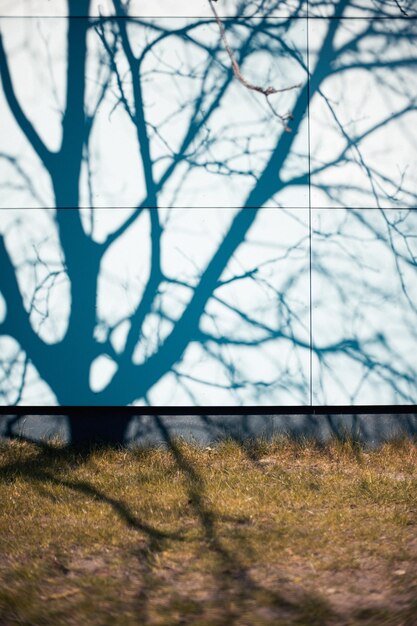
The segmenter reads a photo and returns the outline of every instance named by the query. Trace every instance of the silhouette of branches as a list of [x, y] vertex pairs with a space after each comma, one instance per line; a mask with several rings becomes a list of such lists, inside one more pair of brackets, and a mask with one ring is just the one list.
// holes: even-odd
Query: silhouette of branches
[[[164, 19], [136, 16], [126, 3], [114, 0], [111, 14], [89, 16], [90, 3], [79, 3], [69, 0], [65, 40], [34, 35], [16, 48], [26, 59], [32, 42], [54, 79], [53, 102], [64, 102], [51, 113], [41, 100], [51, 91], [42, 85], [38, 110], [21, 80], [22, 62], [11, 45], [13, 20], [1, 22], [0, 67], [4, 112], [10, 123], [12, 141], [0, 148], [0, 158], [8, 175], [0, 177], [0, 263], [1, 403], [6, 404], [38, 402], [91, 405], [168, 404], [308, 404], [312, 394], [317, 401], [373, 402], [372, 387], [385, 402], [415, 402], [416, 369], [408, 348], [416, 339], [416, 178], [415, 24], [409, 4], [386, 2], [368, 8], [348, 0], [311, 2], [311, 16], [321, 16], [306, 38], [305, 3], [254, 2], [238, 4], [230, 15], [208, 0], [208, 17]], [[279, 108], [292, 111], [290, 128], [276, 124], [277, 106], [271, 112], [270, 97], [280, 96]], [[46, 133], [41, 121], [49, 114], [55, 123], [56, 135]], [[386, 281], [375, 278], [383, 265]], [[313, 304], [313, 328], [308, 313]]]

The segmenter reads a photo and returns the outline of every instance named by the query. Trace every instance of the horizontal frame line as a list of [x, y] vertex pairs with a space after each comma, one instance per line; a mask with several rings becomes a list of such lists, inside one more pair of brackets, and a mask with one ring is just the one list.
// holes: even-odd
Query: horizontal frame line
[[[142, 20], [153, 19], [203, 19], [214, 22], [214, 19], [208, 15], [150, 15], [143, 16], [139, 15], [119, 16], [111, 15], [90, 15], [92, 16], [78, 15], [73, 16], [65, 15], [0, 15], [0, 19], [93, 19], [91, 20], [100, 19], [138, 19]], [[296, 16], [289, 15], [269, 16], [246, 16], [242, 15], [232, 16], [220, 16], [222, 20], [231, 20], [238, 19], [253, 20], [257, 19], [280, 20], [306, 20], [307, 18], [311, 20], [367, 20], [371, 19], [376, 20], [417, 20], [417, 14], [406, 16], [402, 15], [384, 16], [367, 15], [359, 16], [306, 16], [308, 14]]]
[[125, 416], [165, 415], [170, 416], [194, 416], [199, 417], [203, 416], [258, 415], [309, 415], [352, 414], [357, 415], [370, 414], [417, 414], [417, 405], [358, 405], [354, 406], [346, 405], [304, 405], [300, 406], [247, 406], [243, 407], [235, 406], [153, 406], [149, 407], [117, 406], [0, 406], [0, 415], [33, 416], [74, 416], [82, 418], [95, 417], [112, 413]]

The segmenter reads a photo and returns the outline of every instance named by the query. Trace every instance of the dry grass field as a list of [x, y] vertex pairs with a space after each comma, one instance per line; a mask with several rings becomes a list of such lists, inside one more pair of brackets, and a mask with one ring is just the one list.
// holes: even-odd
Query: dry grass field
[[63, 448], [59, 443], [38, 445], [15, 441], [0, 444], [0, 625], [145, 625], [155, 626], [196, 625], [315, 625], [417, 625], [417, 445], [411, 441], [393, 442], [370, 452], [351, 442], [335, 442], [322, 446], [283, 439], [272, 442], [224, 442], [208, 450], [174, 440], [167, 448], [129, 449], [101, 448], [79, 451]]

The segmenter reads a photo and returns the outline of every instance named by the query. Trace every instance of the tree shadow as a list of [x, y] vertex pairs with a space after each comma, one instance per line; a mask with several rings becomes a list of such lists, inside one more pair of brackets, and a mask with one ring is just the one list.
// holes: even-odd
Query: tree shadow
[[50, 439], [57, 439], [79, 448], [99, 445], [122, 446], [144, 446], [165, 445], [167, 437], [193, 441], [198, 445], [212, 445], [228, 439], [239, 443], [256, 462], [257, 449], [262, 450], [263, 444], [279, 437], [287, 437], [294, 440], [314, 442], [325, 446], [327, 441], [335, 439], [358, 447], [374, 447], [392, 439], [417, 438], [417, 413], [349, 413], [345, 410], [339, 413], [307, 413], [296, 415], [277, 414], [273, 415], [254, 414], [212, 415], [198, 413], [188, 416], [174, 415], [170, 416], [154, 415], [129, 415], [124, 412], [105, 412], [92, 408], [91, 413], [75, 409], [66, 415], [0, 415], [0, 435], [9, 440], [20, 436], [33, 441], [46, 441]]
[[[90, 1], [68, 1], [65, 84], [67, 93], [56, 125], [62, 132], [55, 151], [49, 148], [31, 120], [30, 106], [15, 80], [14, 53], [0, 38], [0, 75], [5, 104], [38, 168], [51, 185], [51, 200], [39, 204], [33, 186], [37, 176], [23, 173], [24, 160], [13, 154], [0, 154], [14, 169], [18, 182], [35, 204], [44, 222], [25, 233], [24, 220], [5, 220], [0, 233], [1, 294], [5, 305], [0, 324], [0, 336], [14, 341], [16, 349], [1, 360], [0, 399], [5, 404], [22, 404], [31, 385], [28, 370], [34, 369], [45, 385], [37, 401], [48, 393], [62, 406], [123, 406], [148, 402], [158, 385], [169, 378], [173, 387], [197, 405], [207, 389], [237, 402], [276, 403], [281, 400], [305, 404], [313, 393], [307, 362], [316, 360], [318, 393], [326, 400], [326, 388], [337, 378], [342, 396], [353, 402], [376, 381], [398, 402], [415, 402], [416, 367], [393, 341], [365, 318], [367, 329], [347, 315], [371, 294], [378, 307], [392, 298], [391, 287], [375, 286], [374, 275], [366, 273], [370, 260], [355, 253], [366, 237], [378, 246], [378, 261], [389, 257], [403, 312], [410, 314], [399, 345], [415, 339], [415, 306], [412, 285], [416, 264], [413, 252], [417, 194], [407, 163], [386, 173], [362, 148], [368, 141], [392, 135], [417, 109], [408, 78], [417, 61], [411, 42], [415, 36], [415, 22], [400, 3], [381, 2], [371, 11], [359, 10], [363, 27], [351, 32], [343, 47], [334, 44], [346, 30], [350, 0], [322, 1], [313, 10], [331, 11], [333, 18], [322, 22], [327, 30], [309, 42], [288, 32], [303, 18], [303, 1], [288, 7], [288, 20], [273, 17], [283, 2], [254, 3], [223, 25], [220, 20], [194, 18], [176, 27], [127, 15], [129, 3], [112, 0], [112, 15], [89, 20]], [[102, 175], [100, 159], [90, 167], [96, 149], [91, 146], [106, 107], [111, 107], [108, 117], [120, 114], [132, 138], [144, 182], [135, 189], [130, 211], [101, 238], [96, 236], [100, 197], [84, 198]], [[236, 193], [243, 188], [232, 219], [218, 230], [219, 238], [204, 260], [190, 259], [185, 271], [169, 266], [172, 213], [189, 202], [187, 177], [214, 175], [214, 188], [227, 179]], [[117, 271], [111, 280], [126, 292], [131, 303], [127, 309], [117, 302], [110, 316], [100, 304], [108, 270], [105, 262], [137, 227], [148, 249], [147, 276], [141, 296], [134, 283]], [[381, 119], [370, 114], [363, 132], [355, 128], [363, 115], [337, 106], [338, 97], [327, 96], [327, 81], [365, 73], [387, 91], [386, 101], [399, 98], [404, 106], [386, 111]], [[315, 279], [326, 282], [338, 305], [342, 334], [314, 342], [307, 310], [314, 305], [307, 285]], [[246, 79], [246, 65], [274, 66], [276, 58], [283, 62], [282, 91], [292, 88], [293, 110], [282, 127], [266, 92], [278, 94]], [[286, 203], [286, 194], [309, 187], [326, 199], [324, 211], [353, 206], [328, 228], [298, 215], [311, 213], [312, 203]], [[340, 151], [318, 157], [297, 148], [305, 131], [311, 103], [320, 103], [324, 145], [340, 144]], [[268, 221], [259, 248], [271, 248], [268, 257], [245, 248], [265, 214], [294, 215], [282, 227], [286, 237], [269, 242]], [[174, 107], [155, 119], [149, 102], [161, 94], [158, 83], [164, 75], [168, 81], [166, 102]], [[222, 382], [208, 374], [196, 378], [194, 364], [183, 357], [197, 348], [199, 362], [214, 364]], [[91, 373], [97, 363], [110, 362], [115, 369], [104, 388], [92, 384]], [[254, 99], [240, 126], [234, 90], [238, 85], [243, 103], [247, 88]], [[51, 304], [58, 279], [66, 283], [66, 314]], [[272, 375], [260, 375], [263, 367], [247, 367], [251, 358], [270, 360], [275, 353]], [[357, 379], [354, 391], [340, 375], [341, 363], [350, 363]], [[234, 288], [247, 292], [256, 285], [253, 302], [237, 305]], [[177, 64], [166, 68], [163, 58], [171, 41], [179, 55]], [[102, 438], [123, 438], [123, 418], [120, 425], [107, 425]], [[353, 167], [359, 176], [341, 183], [334, 171]], [[185, 68], [181, 59], [201, 55], [201, 68]], [[375, 209], [357, 209], [345, 199], [353, 195]], [[177, 127], [179, 137], [165, 136], [166, 117]], [[19, 261], [17, 241], [24, 236], [29, 252]], [[71, 424], [74, 441], [91, 427]], [[383, 206], [399, 206], [400, 217], [391, 218]], [[87, 83], [97, 83], [97, 94], [87, 99]], [[127, 329], [124, 343], [114, 340], [123, 325]], [[147, 357], [136, 362], [135, 352], [143, 350]], [[171, 218], [164, 216], [172, 193]], [[287, 82], [294, 71], [302, 83]], [[50, 55], [48, 71], [55, 74], [54, 60]], [[148, 43], [138, 50], [134, 42], [148, 39]], [[159, 59], [151, 70], [145, 69], [150, 59]], [[55, 329], [66, 316], [61, 335]], [[322, 300], [323, 316], [331, 302]], [[384, 55], [393, 46], [393, 58]], [[182, 80], [191, 88], [183, 92]], [[366, 50], [375, 50], [370, 61]], [[148, 325], [159, 327], [148, 334]], [[93, 36], [96, 48], [87, 44]], [[187, 233], [186, 220], [180, 230]]]
[[[252, 551], [246, 535], [239, 530], [251, 524], [246, 517], [217, 513], [210, 504], [204, 481], [197, 467], [183, 451], [177, 441], [171, 437], [163, 421], [157, 418], [166, 448], [169, 452], [186, 485], [188, 500], [202, 538], [202, 548], [213, 558], [214, 572], [210, 566], [210, 577], [213, 587], [210, 591], [209, 610], [215, 609], [211, 624], [240, 624], [245, 615], [245, 611], [265, 607], [269, 615], [278, 618], [283, 615], [295, 621], [309, 618], [309, 625], [324, 626], [334, 613], [324, 600], [312, 593], [299, 590], [294, 594], [286, 590], [274, 589], [255, 580], [250, 566]], [[9, 481], [18, 478], [37, 490], [42, 497], [51, 498], [46, 486], [58, 486], [76, 494], [82, 494], [110, 508], [126, 527], [140, 534], [140, 541], [135, 552], [141, 572], [141, 578], [135, 602], [138, 618], [141, 624], [153, 623], [152, 610], [152, 601], [161, 584], [157, 566], [158, 556], [173, 542], [177, 543], [179, 552], [187, 541], [184, 531], [167, 532], [150, 523], [137, 512], [133, 513], [126, 502], [108, 494], [90, 481], [66, 478], [71, 471], [86, 464], [94, 452], [110, 450], [113, 446], [109, 444], [58, 447], [44, 442], [34, 442], [38, 454], [29, 460], [19, 460], [4, 465], [0, 470], [0, 481]], [[190, 597], [186, 599], [180, 590], [167, 599], [167, 610], [184, 610], [184, 617], [173, 623], [193, 623], [200, 618], [207, 619], [207, 608], [204, 603], [199, 604]], [[233, 524], [239, 541], [231, 545], [222, 536], [221, 527], [224, 523]], [[31, 442], [22, 436], [14, 436], [15, 440]], [[137, 499], [140, 503], [140, 485]]]

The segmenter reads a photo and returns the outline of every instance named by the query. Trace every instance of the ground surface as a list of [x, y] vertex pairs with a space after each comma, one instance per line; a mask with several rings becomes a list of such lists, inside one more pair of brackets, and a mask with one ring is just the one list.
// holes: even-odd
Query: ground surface
[[111, 450], [99, 449], [81, 453], [53, 446], [14, 442], [0, 444], [0, 625], [119, 625], [141, 624], [174, 626], [178, 624], [214, 625], [417, 625], [417, 446], [411, 442], [393, 443], [368, 453], [351, 443], [329, 443], [324, 447], [281, 440], [274, 443], [226, 443], [206, 450], [172, 441], [168, 449]]

